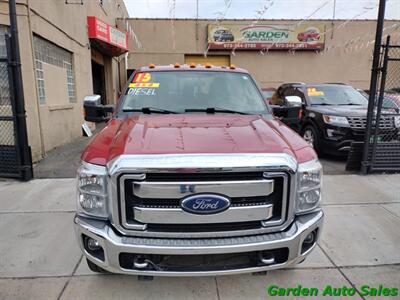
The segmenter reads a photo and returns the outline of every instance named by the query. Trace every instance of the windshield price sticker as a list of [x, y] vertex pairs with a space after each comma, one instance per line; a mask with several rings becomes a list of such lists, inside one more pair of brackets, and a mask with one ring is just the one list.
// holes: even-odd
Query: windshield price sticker
[[322, 91], [317, 91], [317, 89], [315, 88], [307, 88], [308, 97], [309, 96], [324, 96], [324, 92]]
[[152, 88], [142, 87], [134, 87], [129, 89], [127, 94], [130, 95], [141, 96], [139, 95], [150, 96], [155, 96], [156, 94], [156, 89]]
[[160, 86], [160, 83], [133, 83], [129, 84], [130, 89], [131, 88], [140, 87], [157, 88]]
[[152, 78], [151, 73], [137, 73], [134, 77], [133, 82], [149, 82], [151, 79]]

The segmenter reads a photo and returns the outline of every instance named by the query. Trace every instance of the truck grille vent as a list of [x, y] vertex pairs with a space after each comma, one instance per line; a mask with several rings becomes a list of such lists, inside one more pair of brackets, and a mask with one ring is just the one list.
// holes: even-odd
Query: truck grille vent
[[252, 180], [259, 179], [263, 177], [263, 172], [231, 172], [227, 173], [217, 173], [219, 174], [211, 173], [146, 173], [146, 181], [179, 181], [183, 180], [188, 181], [212, 181], [235, 180]]
[[147, 227], [149, 231], [164, 232], [194, 232], [192, 231], [201, 232], [212, 232], [225, 231], [246, 230], [253, 229], [261, 227], [261, 221], [249, 221], [247, 222], [228, 223], [208, 224], [186, 224], [183, 226], [180, 224], [149, 224]]

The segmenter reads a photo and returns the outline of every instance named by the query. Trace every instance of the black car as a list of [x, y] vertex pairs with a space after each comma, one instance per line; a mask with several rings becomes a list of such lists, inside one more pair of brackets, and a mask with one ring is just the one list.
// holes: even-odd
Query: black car
[[234, 40], [234, 36], [231, 31], [230, 31], [226, 29], [219, 29], [215, 31], [213, 36], [214, 40], [214, 41], [219, 42], [233, 42]]
[[[318, 152], [322, 152], [337, 155], [346, 155], [351, 145], [351, 141], [363, 141], [365, 131], [368, 101], [361, 93], [351, 86], [343, 84], [318, 84], [288, 83], [280, 86], [273, 97], [273, 106], [274, 114], [278, 117], [285, 123], [295, 130], [308, 142], [313, 145], [314, 149]], [[381, 118], [380, 130], [384, 130], [385, 134], [377, 137], [388, 140], [398, 139], [399, 130], [394, 124], [399, 124], [399, 120], [394, 119], [399, 117], [384, 113]]]

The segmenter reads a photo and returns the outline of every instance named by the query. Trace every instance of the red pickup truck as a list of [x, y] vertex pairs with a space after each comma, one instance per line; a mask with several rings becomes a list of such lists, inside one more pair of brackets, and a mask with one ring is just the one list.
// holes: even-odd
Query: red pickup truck
[[[78, 171], [77, 213], [74, 220], [78, 241], [92, 271], [134, 274], [142, 278], [157, 276], [197, 276], [260, 272], [289, 266], [303, 261], [316, 245], [323, 221], [323, 213], [320, 206], [322, 169], [314, 150], [298, 135], [274, 117], [264, 100], [261, 91], [247, 71], [239, 68], [176, 64], [169, 66], [151, 66], [138, 69], [130, 78], [124, 93], [106, 127], [92, 139], [82, 155], [82, 163]], [[96, 96], [89, 96], [84, 106], [94, 108], [95, 116], [86, 115], [86, 120], [97, 119], [99, 111], [111, 111], [110, 107], [103, 107]]]

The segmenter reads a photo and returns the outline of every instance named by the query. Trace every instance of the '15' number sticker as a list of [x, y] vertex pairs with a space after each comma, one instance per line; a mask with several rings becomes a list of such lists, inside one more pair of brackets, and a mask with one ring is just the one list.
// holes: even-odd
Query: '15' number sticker
[[151, 79], [151, 74], [149, 73], [139, 73], [135, 75], [133, 82], [149, 82]]

